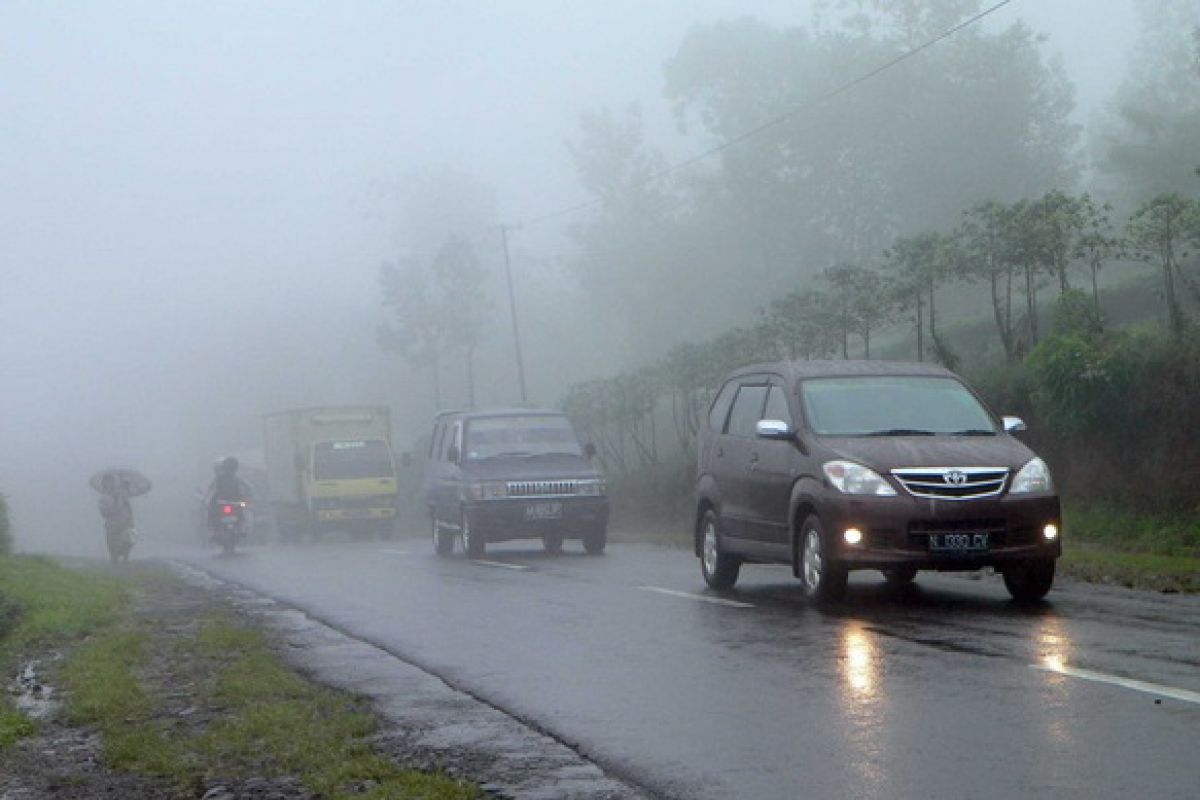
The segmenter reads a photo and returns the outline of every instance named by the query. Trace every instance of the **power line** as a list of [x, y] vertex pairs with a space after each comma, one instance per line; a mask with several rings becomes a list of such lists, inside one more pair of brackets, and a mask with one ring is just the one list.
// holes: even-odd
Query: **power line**
[[[1011, 0], [1000, 1], [949, 29], [883, 64], [823, 94], [813, 97], [806, 102], [747, 131], [675, 164], [666, 167], [650, 175], [651, 180], [662, 178], [745, 142], [792, 119], [810, 109], [826, 102], [862, 84], [931, 48], [962, 30], [975, 24], [1012, 2]], [[536, 225], [602, 204], [601, 198], [593, 198], [533, 218], [522, 223], [522, 227]]]

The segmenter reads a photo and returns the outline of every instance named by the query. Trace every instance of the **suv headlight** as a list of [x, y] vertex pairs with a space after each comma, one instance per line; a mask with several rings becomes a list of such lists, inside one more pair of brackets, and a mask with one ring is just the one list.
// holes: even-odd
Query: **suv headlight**
[[581, 496], [594, 497], [606, 495], [607, 491], [606, 480], [602, 479], [587, 479], [576, 482], [576, 495]]
[[830, 483], [842, 493], [853, 495], [893, 496], [897, 494], [894, 488], [889, 484], [876, 472], [855, 462], [845, 461], [833, 461], [823, 464], [823, 470]]
[[480, 501], [497, 499], [501, 499], [507, 497], [507, 483], [500, 481], [488, 481], [484, 482], [478, 482], [469, 484], [466, 490], [466, 499], [473, 501]]
[[1025, 464], [1018, 472], [1012, 483], [1010, 494], [1039, 493], [1053, 492], [1053, 484], [1050, 472], [1044, 461], [1039, 458], [1034, 458]]

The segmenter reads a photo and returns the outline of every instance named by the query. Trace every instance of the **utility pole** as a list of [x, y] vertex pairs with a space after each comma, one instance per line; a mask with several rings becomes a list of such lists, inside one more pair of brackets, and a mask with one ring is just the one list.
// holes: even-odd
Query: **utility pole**
[[508, 234], [510, 230], [517, 230], [519, 226], [510, 226], [502, 225], [500, 229], [502, 234], [507, 286], [514, 340], [517, 369], [522, 404], [528, 404], [528, 399], [523, 361], [522, 350], [511, 267], [508, 240]]

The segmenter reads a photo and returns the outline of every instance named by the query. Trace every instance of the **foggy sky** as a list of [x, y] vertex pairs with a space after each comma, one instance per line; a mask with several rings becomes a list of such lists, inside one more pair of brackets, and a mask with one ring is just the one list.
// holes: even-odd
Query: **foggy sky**
[[[254, 444], [261, 413], [284, 406], [359, 401], [394, 405], [403, 437], [417, 435], [430, 410], [427, 394], [395, 359], [377, 351], [371, 333], [380, 316], [376, 274], [380, 262], [404, 247], [402, 227], [371, 187], [419, 171], [451, 166], [492, 187], [501, 221], [516, 222], [583, 199], [564, 143], [576, 137], [580, 112], [640, 103], [652, 142], [680, 159], [698, 146], [679, 137], [661, 95], [662, 68], [691, 26], [746, 14], [782, 26], [808, 23], [809, 3], [756, 0], [591, 1], [587, 2], [86, 3], [8, 2], [0, 5], [0, 282], [0, 490], [10, 495], [25, 535], [95, 525], [81, 481], [102, 462], [127, 461], [160, 471], [179, 495], [214, 455]], [[1027, 0], [1011, 4], [987, 23], [995, 28], [1024, 17], [1064, 56], [1084, 121], [1113, 93], [1136, 30], [1129, 0]], [[559, 370], [583, 357], [553, 325], [554, 313], [529, 308], [534, 394], [549, 403], [561, 388]], [[561, 222], [520, 232], [514, 242], [519, 282], [549, 280], [564, 242]], [[481, 402], [510, 402], [516, 389], [506, 368], [484, 366]], [[499, 253], [481, 254], [492, 268]]]

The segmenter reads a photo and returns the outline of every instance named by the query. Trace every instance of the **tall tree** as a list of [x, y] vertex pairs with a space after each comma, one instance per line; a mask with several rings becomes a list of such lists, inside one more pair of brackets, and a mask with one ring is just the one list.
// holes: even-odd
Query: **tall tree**
[[431, 264], [431, 272], [436, 294], [433, 304], [442, 327], [444, 340], [449, 347], [463, 350], [466, 365], [468, 405], [473, 408], [476, 402], [474, 356], [481, 343], [484, 325], [492, 306], [486, 290], [486, 273], [481, 266], [469, 241], [462, 237], [450, 235], [438, 250]]
[[1012, 234], [1014, 212], [1012, 208], [996, 201], [988, 201], [975, 206], [964, 213], [964, 219], [955, 234], [963, 257], [963, 275], [969, 280], [984, 280], [988, 282], [994, 322], [1007, 361], [1012, 364], [1017, 358], [1017, 335], [1013, 307], [1013, 282], [1015, 269]]
[[1133, 254], [1150, 263], [1157, 262], [1160, 272], [1169, 325], [1172, 335], [1180, 337], [1186, 324], [1176, 282], [1184, 278], [1181, 262], [1187, 257], [1187, 243], [1197, 224], [1197, 202], [1176, 194], [1162, 194], [1143, 204], [1130, 219], [1126, 227], [1129, 244]]
[[1111, 207], [1108, 203], [1098, 204], [1090, 195], [1086, 194], [1081, 197], [1081, 211], [1084, 222], [1083, 227], [1074, 247], [1073, 257], [1084, 262], [1090, 273], [1094, 313], [1098, 315], [1101, 311], [1098, 287], [1098, 276], [1101, 269], [1107, 262], [1114, 260], [1122, 255], [1124, 242], [1113, 230], [1110, 220]]
[[1147, 199], [1162, 194], [1194, 192], [1194, 180], [1188, 171], [1200, 160], [1200, 73], [1197, 58], [1196, 20], [1200, 19], [1200, 0], [1136, 0], [1142, 26], [1129, 69], [1111, 104], [1115, 111], [1099, 129], [1094, 145], [1106, 195], [1114, 197], [1121, 211], [1127, 213]]
[[446, 349], [445, 326], [437, 303], [429, 272], [418, 259], [409, 257], [396, 262], [385, 262], [380, 267], [379, 280], [383, 303], [391, 312], [391, 319], [380, 326], [377, 337], [380, 347], [401, 354], [411, 366], [419, 370], [428, 369], [431, 374], [435, 408], [442, 408], [440, 361]]

